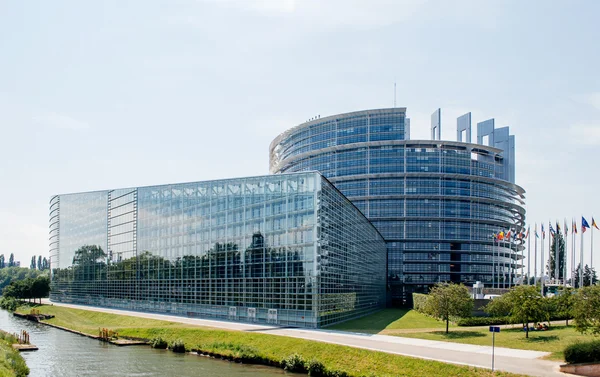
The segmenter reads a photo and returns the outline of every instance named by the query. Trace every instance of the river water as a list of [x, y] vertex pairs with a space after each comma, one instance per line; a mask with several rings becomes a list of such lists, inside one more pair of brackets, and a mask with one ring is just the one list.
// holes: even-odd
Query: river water
[[192, 376], [265, 377], [281, 376], [285, 374], [282, 370], [263, 366], [244, 365], [187, 354], [178, 354], [164, 350], [156, 350], [146, 346], [130, 346], [120, 347], [16, 317], [4, 310], [0, 310], [0, 329], [13, 333], [24, 329], [30, 333], [30, 342], [38, 347], [39, 351], [22, 352], [30, 371], [30, 377], [130, 376], [141, 377]]

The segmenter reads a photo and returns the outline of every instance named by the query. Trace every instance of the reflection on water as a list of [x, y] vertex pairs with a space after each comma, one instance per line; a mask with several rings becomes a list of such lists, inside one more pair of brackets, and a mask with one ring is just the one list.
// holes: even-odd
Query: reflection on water
[[38, 351], [22, 353], [31, 371], [29, 375], [33, 377], [126, 376], [226, 376], [237, 377], [280, 376], [285, 373], [278, 369], [260, 366], [244, 365], [187, 354], [177, 354], [164, 350], [156, 350], [146, 346], [137, 346], [119, 347], [16, 317], [4, 310], [0, 310], [0, 329], [10, 332], [17, 332], [23, 329], [30, 333], [31, 343], [39, 347]]

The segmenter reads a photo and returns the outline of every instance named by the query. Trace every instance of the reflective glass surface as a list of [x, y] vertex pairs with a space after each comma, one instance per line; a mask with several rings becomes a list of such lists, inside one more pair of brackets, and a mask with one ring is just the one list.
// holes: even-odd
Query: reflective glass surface
[[358, 316], [380, 308], [385, 303], [385, 244], [382, 237], [357, 208], [317, 172], [205, 182], [199, 182], [56, 196], [50, 202], [50, 232], [58, 239], [52, 262], [52, 300], [176, 314], [194, 317], [207, 317], [308, 327], [316, 327]]
[[[521, 230], [525, 219], [524, 190], [508, 181], [504, 173], [502, 153], [496, 149], [480, 145], [457, 142], [404, 140], [405, 110], [396, 108], [360, 112], [357, 118], [356, 113], [342, 114], [309, 122], [289, 130], [272, 141], [270, 153], [270, 169], [273, 174], [317, 169], [324, 175], [365, 214], [381, 233], [386, 241], [388, 253], [388, 282], [410, 285], [427, 284], [443, 281], [470, 283], [480, 280], [490, 285], [500, 275], [514, 276], [516, 269], [520, 268], [520, 245], [494, 245], [492, 234], [510, 229]], [[348, 122], [352, 124], [357, 141], [341, 145], [338, 139], [341, 131], [346, 129]], [[328, 132], [322, 134], [318, 144], [307, 141], [314, 131], [325, 127]], [[359, 138], [361, 131], [366, 136]], [[377, 136], [378, 131], [386, 134]]]

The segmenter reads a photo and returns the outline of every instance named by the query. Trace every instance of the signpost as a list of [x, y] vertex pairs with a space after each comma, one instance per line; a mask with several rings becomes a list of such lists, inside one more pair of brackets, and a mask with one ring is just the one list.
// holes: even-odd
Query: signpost
[[489, 328], [489, 332], [492, 332], [493, 337], [492, 348], [492, 373], [494, 370], [494, 363], [495, 345], [495, 333], [499, 333], [500, 331], [500, 327], [498, 326], [490, 326]]

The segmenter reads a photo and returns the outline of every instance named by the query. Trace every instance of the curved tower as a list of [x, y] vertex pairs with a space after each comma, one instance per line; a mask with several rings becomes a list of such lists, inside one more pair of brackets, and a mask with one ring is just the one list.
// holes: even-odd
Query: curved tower
[[[437, 110], [432, 117], [432, 140], [409, 140], [410, 130], [405, 108], [387, 108], [346, 113], [308, 121], [286, 131], [273, 140], [270, 146], [270, 172], [274, 174], [310, 170], [318, 170], [358, 207], [377, 228], [385, 239], [388, 253], [387, 271], [389, 298], [397, 303], [410, 298], [409, 292], [426, 290], [429, 285], [444, 281], [471, 283], [482, 280], [487, 286], [510, 286], [519, 272], [522, 246], [517, 242], [499, 242], [492, 236], [500, 231], [520, 234], [525, 222], [524, 190], [514, 183], [514, 136], [509, 136], [507, 127], [494, 130], [493, 119], [478, 124], [478, 144], [439, 140], [441, 111]], [[470, 141], [470, 113], [458, 119], [458, 140], [462, 139], [462, 132], [469, 131], [466, 140]]]

